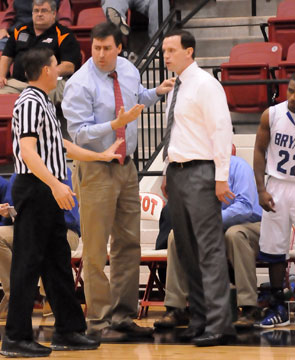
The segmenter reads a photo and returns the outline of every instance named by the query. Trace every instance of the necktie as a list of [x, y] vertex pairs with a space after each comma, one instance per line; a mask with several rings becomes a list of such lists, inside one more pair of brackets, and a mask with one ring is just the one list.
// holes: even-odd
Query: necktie
[[[117, 117], [121, 106], [124, 106], [121, 92], [120, 87], [118, 80], [118, 76], [116, 71], [114, 71], [107, 76], [110, 76], [113, 80], [114, 91], [115, 103], [115, 107], [116, 115]], [[126, 156], [126, 145], [125, 141], [118, 147], [118, 148], [116, 152], [117, 154], [121, 154], [123, 156], [119, 159], [120, 165], [124, 164], [124, 160]], [[125, 140], [125, 130], [125, 126], [116, 130], [116, 138], [121, 138]]]
[[168, 122], [166, 132], [164, 139], [163, 159], [164, 161], [167, 156], [168, 154], [168, 148], [170, 140], [171, 133], [171, 129], [174, 121], [174, 109], [176, 102], [178, 90], [181, 83], [181, 82], [178, 76], [175, 82], [173, 95], [169, 111], [168, 116]]

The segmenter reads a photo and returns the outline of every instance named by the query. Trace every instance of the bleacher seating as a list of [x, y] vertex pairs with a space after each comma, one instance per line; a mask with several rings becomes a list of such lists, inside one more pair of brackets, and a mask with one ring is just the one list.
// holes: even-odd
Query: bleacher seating
[[[295, 71], [295, 43], [294, 43], [289, 47], [286, 60], [279, 63], [278, 78], [281, 79], [289, 79], [291, 76]], [[286, 94], [288, 85], [286, 84], [280, 84], [279, 87], [279, 95], [277, 99], [277, 102], [281, 102], [286, 100]]]
[[[283, 59], [286, 59], [289, 46], [294, 42], [295, 38], [295, 0], [286, 0], [279, 3], [277, 10], [277, 17], [270, 17], [267, 24], [268, 28], [268, 41], [273, 42], [277, 42], [281, 44], [283, 49]], [[266, 38], [265, 27], [266, 24], [263, 24], [261, 28], [265, 38]]]
[[4, 94], [0, 96], [0, 110], [1, 108], [0, 115], [0, 164], [7, 164], [12, 162], [12, 148], [11, 127], [11, 121], [13, 109], [14, 104], [19, 94], [10, 94], [4, 95]]
[[78, 17], [80, 12], [85, 9], [90, 8], [94, 8], [102, 5], [100, 0], [71, 0], [73, 15], [73, 24], [76, 25], [77, 23]]
[[5, 12], [6, 11], [0, 11], [0, 22], [1, 22], [4, 16]]
[[99, 23], [107, 21], [105, 15], [101, 7], [95, 8], [89, 8], [82, 10], [79, 14], [76, 27], [75, 25], [70, 27], [79, 42], [82, 51], [84, 52], [86, 61], [91, 55], [91, 43], [90, 34], [93, 27]]
[[[266, 80], [272, 78], [272, 68], [277, 67], [282, 58], [282, 46], [278, 43], [274, 43], [256, 42], [254, 43], [245, 43], [239, 44], [233, 47], [230, 54], [229, 62], [221, 64], [221, 80], [225, 81]], [[240, 85], [228, 86], [224, 86], [230, 111], [249, 113], [260, 112], [267, 108], [269, 98], [267, 85]]]

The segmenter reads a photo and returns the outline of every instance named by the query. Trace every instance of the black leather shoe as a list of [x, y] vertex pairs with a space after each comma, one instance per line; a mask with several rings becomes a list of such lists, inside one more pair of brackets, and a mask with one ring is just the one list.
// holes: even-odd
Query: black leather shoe
[[85, 335], [85, 333], [81, 332], [59, 333], [55, 332], [52, 337], [52, 340], [51, 347], [54, 351], [75, 350], [93, 350], [97, 348], [100, 344], [100, 342]]
[[187, 309], [183, 309], [173, 308], [175, 309], [167, 310], [167, 311], [159, 320], [155, 321], [154, 326], [155, 327], [159, 329], [164, 329], [173, 328], [179, 326], [184, 326], [188, 325], [189, 321], [189, 314]]
[[7, 357], [45, 357], [49, 356], [53, 349], [44, 346], [32, 340], [28, 341], [29, 340], [13, 340], [9, 339], [9, 337], [5, 335], [2, 341], [2, 345], [1, 349], [0, 354]]
[[236, 338], [235, 335], [223, 334], [213, 334], [208, 332], [198, 337], [195, 337], [192, 341], [196, 346], [203, 347], [212, 346], [225, 345], [229, 343], [230, 342], [234, 342], [235, 338]]
[[198, 328], [193, 326], [189, 326], [188, 328], [183, 331], [183, 332], [179, 334], [179, 337], [180, 341], [186, 342], [190, 342], [193, 338], [200, 336], [202, 333], [203, 335], [204, 329], [202, 328]]
[[135, 322], [127, 323], [123, 323], [125, 322], [118, 324], [116, 324], [112, 325], [112, 328], [117, 331], [122, 332], [128, 336], [128, 338], [151, 337], [154, 331], [153, 328], [148, 327], [144, 327], [138, 326]]

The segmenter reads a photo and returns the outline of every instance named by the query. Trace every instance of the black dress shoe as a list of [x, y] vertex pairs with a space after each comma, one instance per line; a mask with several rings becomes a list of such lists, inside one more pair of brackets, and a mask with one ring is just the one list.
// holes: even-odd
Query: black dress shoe
[[195, 345], [201, 347], [213, 346], [224, 345], [229, 344], [227, 343], [232, 342], [236, 339], [235, 335], [225, 334], [213, 334], [208, 332], [198, 337], [196, 337], [192, 340]]
[[0, 354], [7, 357], [45, 357], [49, 356], [53, 349], [44, 346], [32, 340], [11, 340], [9, 337], [5, 335], [2, 341], [2, 345], [1, 349]]
[[180, 341], [186, 342], [190, 342], [193, 338], [200, 336], [202, 333], [203, 335], [204, 329], [202, 328], [198, 328], [193, 326], [189, 326], [188, 328], [183, 331], [183, 332], [179, 334], [179, 337]]
[[52, 337], [51, 348], [56, 351], [73, 350], [93, 350], [97, 348], [101, 343], [95, 339], [89, 337], [82, 332], [59, 333], [55, 332]]
[[112, 328], [117, 331], [122, 332], [128, 336], [128, 338], [130, 338], [151, 337], [154, 331], [153, 328], [147, 327], [143, 327], [139, 326], [134, 322], [129, 323], [123, 322], [124, 323], [116, 324], [112, 325]]

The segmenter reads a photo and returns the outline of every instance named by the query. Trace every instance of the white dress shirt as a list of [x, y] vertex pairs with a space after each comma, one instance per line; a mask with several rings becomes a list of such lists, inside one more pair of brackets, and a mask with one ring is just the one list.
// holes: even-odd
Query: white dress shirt
[[[214, 160], [216, 169], [215, 178], [216, 181], [227, 181], [228, 177], [230, 159], [232, 144], [232, 127], [230, 115], [224, 90], [219, 82], [212, 76], [202, 69], [194, 62], [185, 69], [179, 77], [181, 81], [174, 110], [174, 121], [171, 131], [171, 136], [168, 151], [168, 158], [169, 162], [185, 162], [193, 160]], [[168, 118], [169, 109], [173, 94], [172, 90], [168, 96], [168, 102], [166, 110], [166, 118]]]

